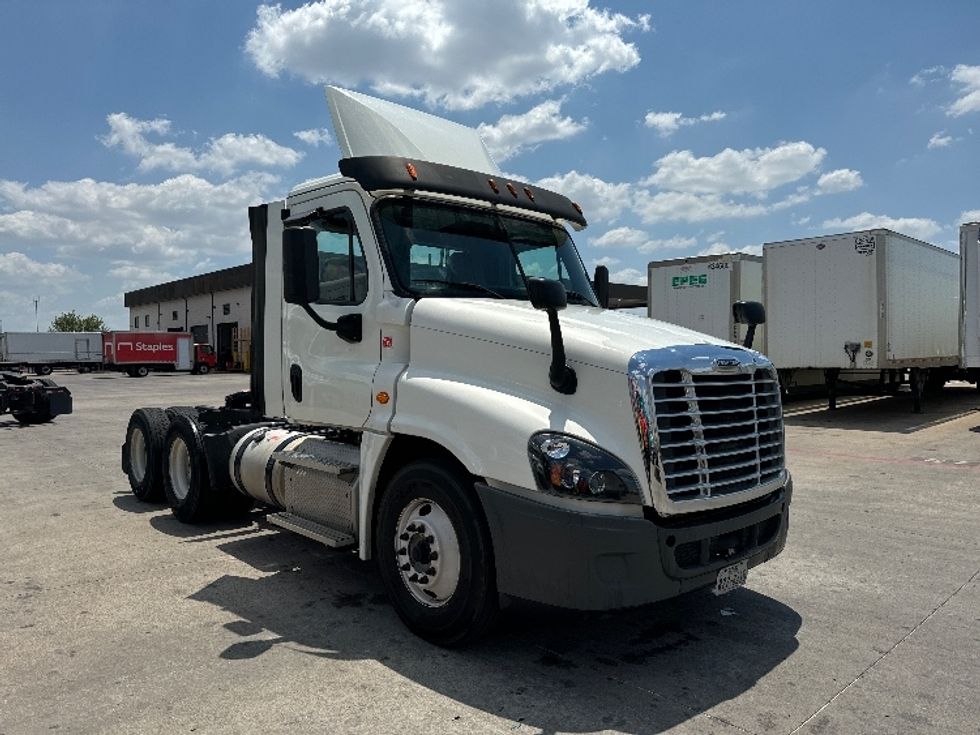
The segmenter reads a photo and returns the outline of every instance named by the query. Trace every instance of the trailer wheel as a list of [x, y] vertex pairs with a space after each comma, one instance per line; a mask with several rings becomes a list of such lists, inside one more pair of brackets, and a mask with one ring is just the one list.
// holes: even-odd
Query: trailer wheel
[[124, 465], [133, 494], [140, 500], [146, 502], [160, 501], [163, 493], [162, 464], [161, 454], [169, 422], [169, 418], [163, 410], [158, 408], [142, 408], [134, 411], [128, 424], [125, 443], [123, 447]]
[[27, 412], [15, 412], [12, 414], [15, 420], [22, 425], [32, 425], [44, 423], [52, 421], [54, 417], [46, 405], [43, 410]]
[[379, 507], [375, 549], [382, 578], [395, 608], [404, 623], [416, 634], [438, 645], [449, 647], [463, 645], [483, 636], [495, 621], [499, 611], [491, 538], [471, 481], [457, 467], [441, 460], [425, 460], [412, 463], [398, 471], [388, 484]]

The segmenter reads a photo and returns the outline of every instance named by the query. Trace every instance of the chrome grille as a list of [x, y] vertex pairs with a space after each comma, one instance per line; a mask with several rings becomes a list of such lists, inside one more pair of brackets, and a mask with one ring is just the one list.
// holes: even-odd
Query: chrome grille
[[730, 373], [683, 370], [660, 370], [650, 374], [647, 395], [651, 398], [652, 430], [657, 473], [671, 501], [717, 496], [751, 489], [780, 477], [784, 467], [783, 427], [778, 383], [773, 368], [749, 365], [747, 372]]

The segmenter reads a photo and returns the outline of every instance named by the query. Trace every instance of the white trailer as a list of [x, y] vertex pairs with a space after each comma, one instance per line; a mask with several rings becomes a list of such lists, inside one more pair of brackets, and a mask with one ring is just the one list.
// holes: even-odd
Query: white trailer
[[[747, 325], [735, 323], [731, 304], [739, 300], [762, 301], [763, 257], [741, 253], [716, 254], [649, 262], [648, 267], [648, 316], [742, 345], [746, 335]], [[753, 339], [756, 346], [764, 344], [765, 326], [760, 324]]]
[[59, 367], [84, 369], [100, 369], [102, 361], [102, 334], [98, 332], [0, 332], [0, 367], [24, 367], [42, 375], [50, 374], [53, 368]]
[[835, 405], [835, 387], [840, 374], [878, 373], [880, 380], [898, 381], [907, 370], [916, 412], [920, 409], [921, 394], [927, 380], [940, 380], [959, 366], [959, 255], [936, 246], [883, 228], [864, 231], [764, 244], [764, 298], [768, 313], [764, 350], [779, 370], [822, 369], [826, 377], [832, 409]]
[[978, 376], [976, 371], [980, 370], [980, 222], [961, 224], [960, 231], [961, 282], [960, 339], [960, 367], [967, 371], [972, 380], [976, 380]]

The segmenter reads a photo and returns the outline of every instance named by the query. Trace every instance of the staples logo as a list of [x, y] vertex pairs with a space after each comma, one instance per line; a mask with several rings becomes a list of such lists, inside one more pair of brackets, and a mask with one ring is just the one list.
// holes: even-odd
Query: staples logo
[[175, 349], [173, 345], [163, 344], [150, 344], [137, 341], [135, 344], [135, 351], [154, 352], [171, 352]]

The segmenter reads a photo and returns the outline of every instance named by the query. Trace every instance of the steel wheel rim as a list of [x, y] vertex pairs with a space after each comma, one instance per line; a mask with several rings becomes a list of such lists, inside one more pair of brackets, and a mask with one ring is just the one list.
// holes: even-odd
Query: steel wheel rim
[[129, 459], [131, 472], [137, 483], [142, 483], [146, 475], [146, 471], [148, 463], [146, 440], [142, 429], [137, 426], [133, 428], [129, 442]]
[[459, 582], [461, 563], [459, 540], [451, 520], [445, 510], [429, 498], [415, 498], [403, 509], [398, 518], [394, 536], [395, 563], [402, 581], [415, 600], [428, 607], [437, 608], [447, 604], [455, 592]]
[[171, 484], [174, 495], [180, 500], [184, 500], [189, 493], [191, 481], [191, 468], [190, 453], [184, 440], [177, 436], [171, 445], [168, 461]]

